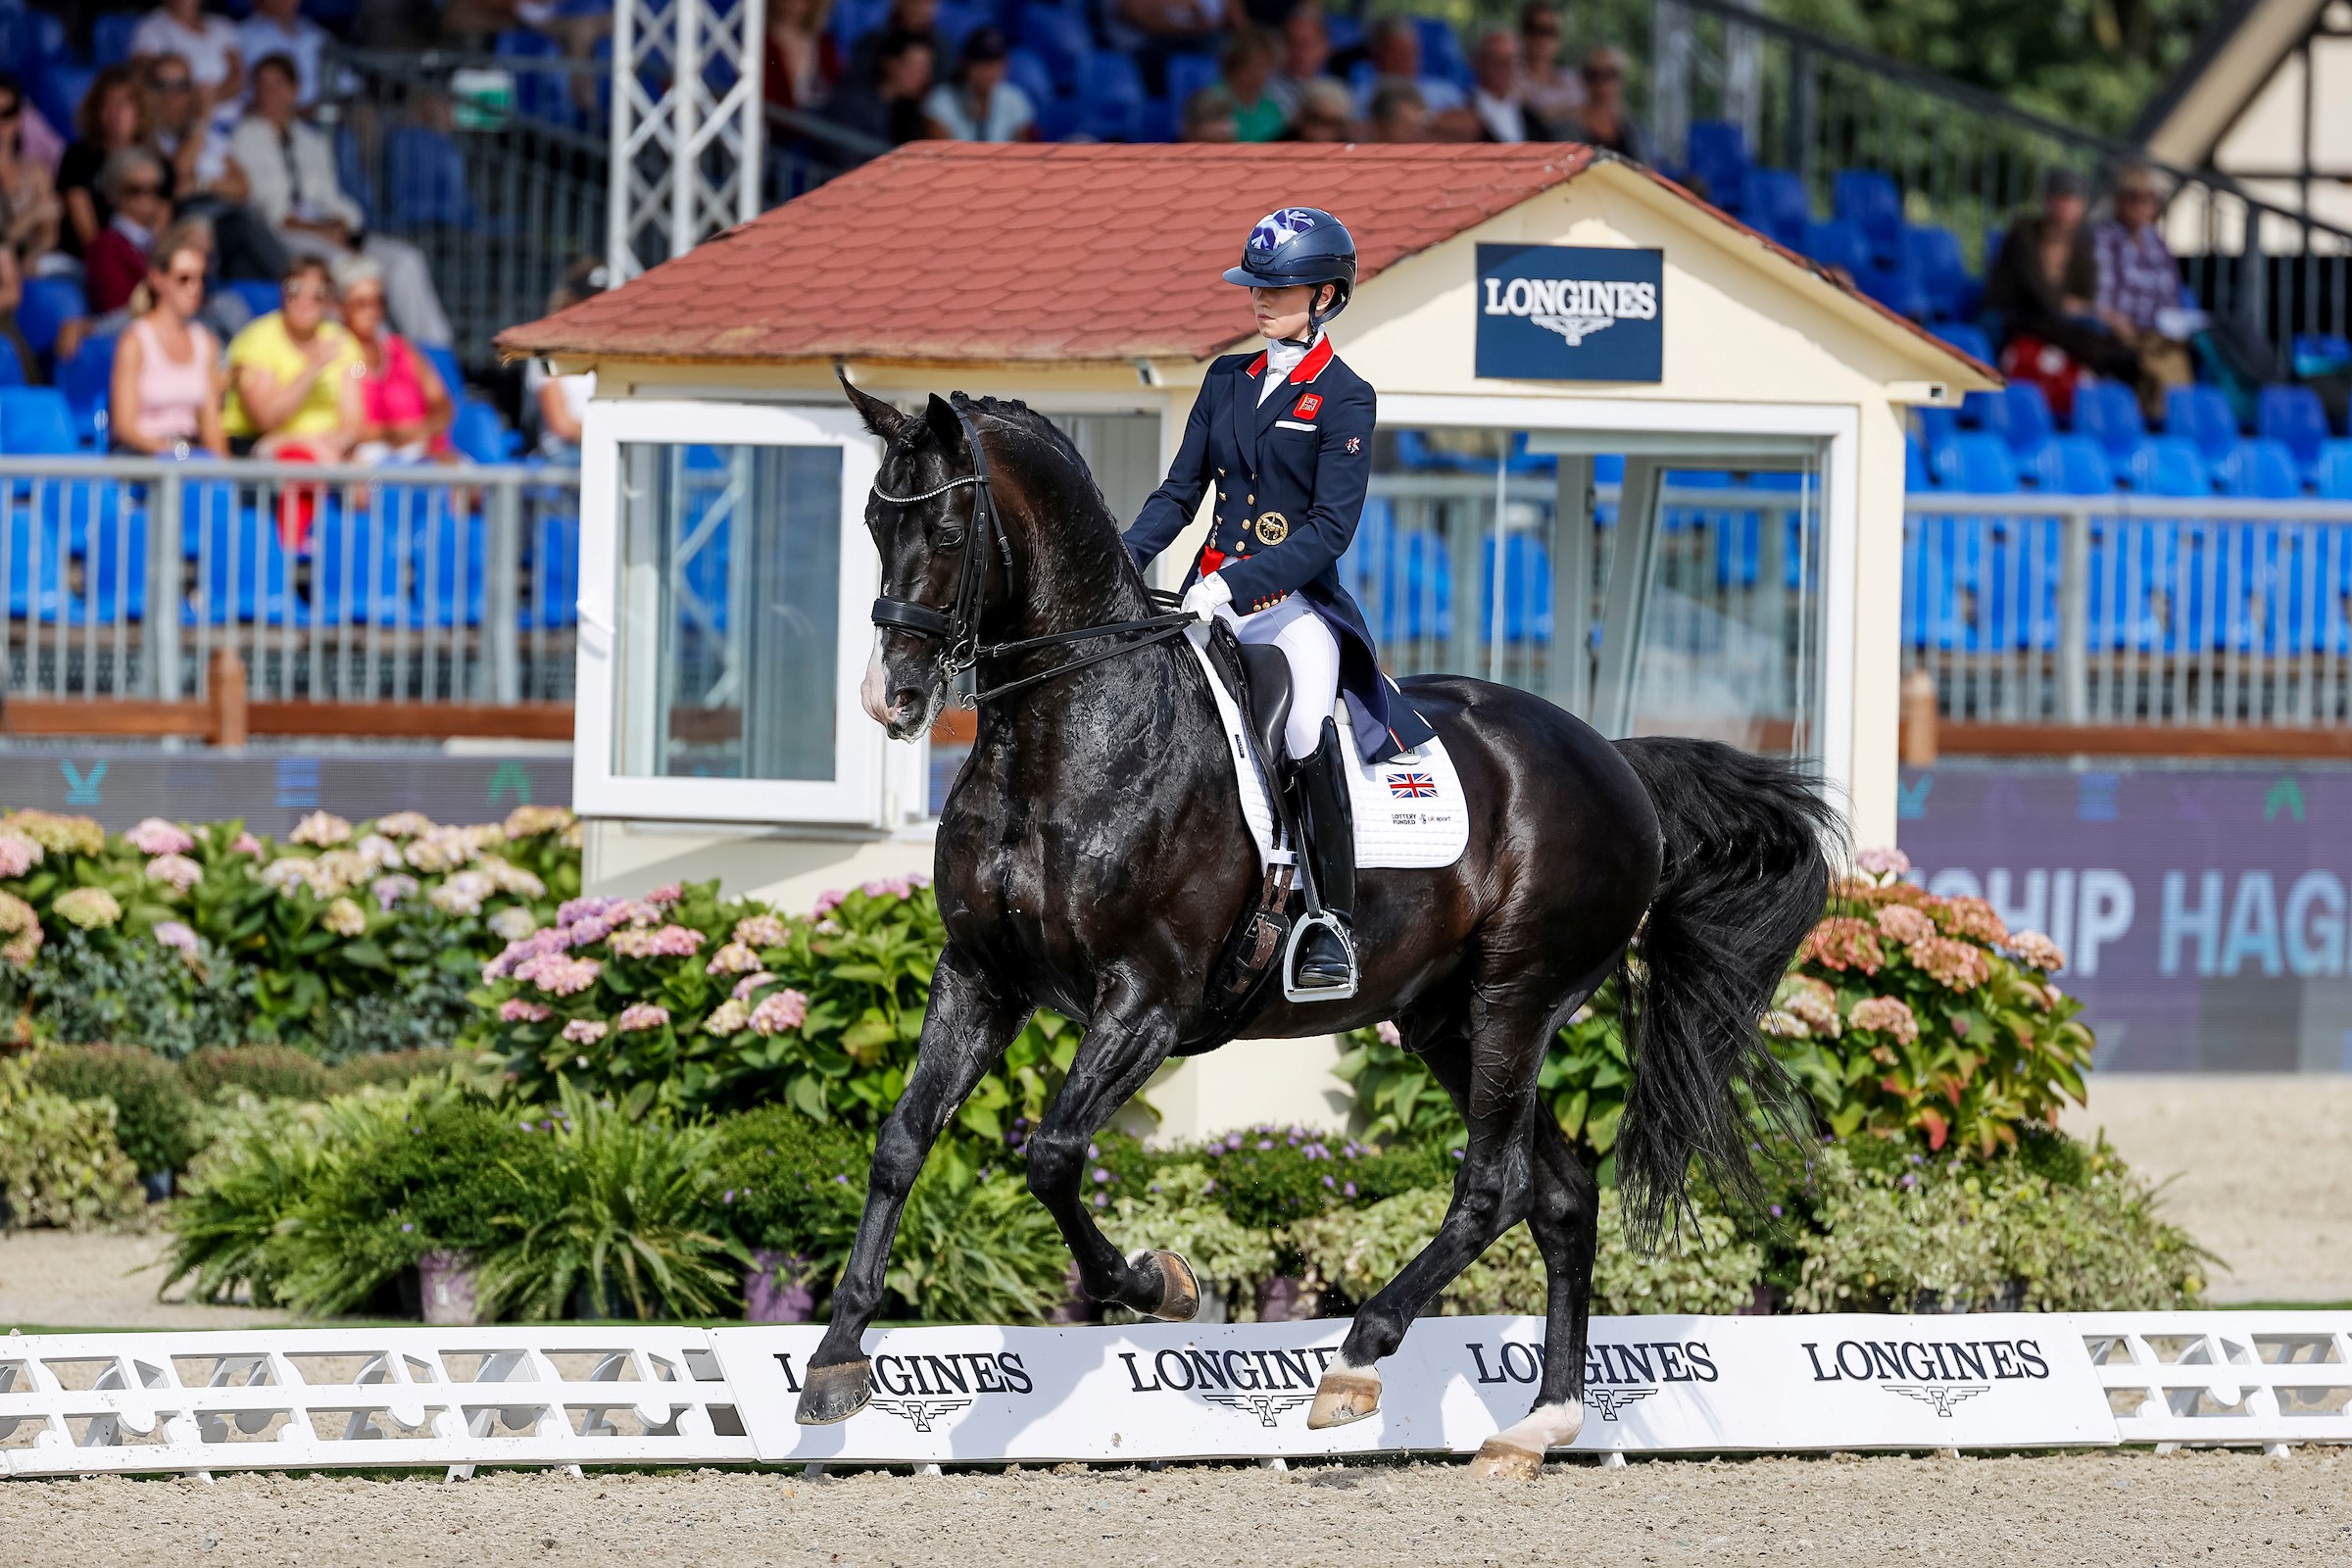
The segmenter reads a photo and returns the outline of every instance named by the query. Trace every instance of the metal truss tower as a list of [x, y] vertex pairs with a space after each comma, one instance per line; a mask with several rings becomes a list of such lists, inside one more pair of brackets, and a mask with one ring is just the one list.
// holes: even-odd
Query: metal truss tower
[[764, 0], [616, 0], [608, 220], [608, 261], [615, 284], [694, 247], [712, 233], [755, 218], [760, 209], [763, 115]]

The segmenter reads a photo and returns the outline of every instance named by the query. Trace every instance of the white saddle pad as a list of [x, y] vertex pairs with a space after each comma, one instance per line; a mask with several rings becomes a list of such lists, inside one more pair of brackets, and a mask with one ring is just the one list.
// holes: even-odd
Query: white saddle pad
[[[1458, 773], [1440, 738], [1393, 762], [1366, 763], [1356, 746], [1352, 726], [1343, 720], [1339, 725], [1353, 765], [1349, 768], [1357, 861], [1359, 868], [1438, 868], [1453, 864], [1466, 849], [1469, 825]], [[1206, 627], [1194, 627], [1187, 634], [1206, 674], [1228, 737], [1242, 807], [1262, 861], [1270, 864], [1275, 855], [1276, 825], [1268, 784], [1253, 758], [1242, 712], [1206, 656]]]

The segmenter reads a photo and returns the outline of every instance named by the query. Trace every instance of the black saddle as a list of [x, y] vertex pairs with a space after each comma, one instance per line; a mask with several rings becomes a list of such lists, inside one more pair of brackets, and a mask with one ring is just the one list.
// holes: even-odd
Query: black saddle
[[1239, 694], [1261, 760], [1279, 786], [1278, 768], [1287, 757], [1285, 731], [1293, 701], [1293, 689], [1287, 657], [1275, 646], [1237, 644], [1246, 679], [1246, 689]]

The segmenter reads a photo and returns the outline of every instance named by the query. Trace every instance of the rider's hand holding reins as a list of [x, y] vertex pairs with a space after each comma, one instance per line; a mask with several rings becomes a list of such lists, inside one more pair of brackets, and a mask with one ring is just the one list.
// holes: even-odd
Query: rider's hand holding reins
[[1204, 622], [1211, 620], [1217, 609], [1232, 603], [1232, 589], [1220, 572], [1210, 572], [1200, 578], [1184, 594], [1179, 609]]

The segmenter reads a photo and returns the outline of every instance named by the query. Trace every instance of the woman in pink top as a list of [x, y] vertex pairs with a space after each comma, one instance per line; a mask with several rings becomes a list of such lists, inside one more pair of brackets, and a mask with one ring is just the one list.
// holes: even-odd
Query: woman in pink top
[[459, 463], [448, 434], [454, 419], [454, 401], [433, 365], [387, 325], [383, 274], [374, 262], [355, 256], [337, 268], [344, 324], [359, 345], [365, 364], [365, 375], [359, 384], [364, 417], [356, 456], [364, 463], [395, 458]]
[[136, 318], [119, 340], [113, 367], [110, 411], [112, 441], [118, 452], [185, 456], [196, 450], [225, 457], [227, 449], [221, 423], [222, 388], [219, 346], [210, 330], [192, 319], [203, 300], [207, 255], [201, 239], [184, 226], [168, 230], [154, 250], [148, 276], [130, 303]]

